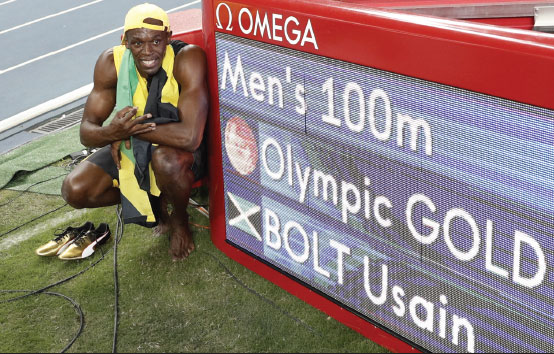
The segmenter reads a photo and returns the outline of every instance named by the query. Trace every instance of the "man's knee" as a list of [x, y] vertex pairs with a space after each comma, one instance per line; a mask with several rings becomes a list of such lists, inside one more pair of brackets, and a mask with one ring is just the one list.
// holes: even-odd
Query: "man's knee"
[[152, 167], [157, 178], [172, 180], [172, 179], [181, 180], [188, 177], [193, 161], [193, 154], [179, 149], [169, 147], [161, 146], [155, 149], [152, 155]]
[[112, 177], [99, 167], [91, 163], [84, 161], [64, 179], [61, 190], [62, 196], [68, 204], [78, 209], [102, 206], [112, 205], [118, 201], [119, 192], [116, 197], [110, 189], [114, 189]]
[[66, 176], [62, 184], [61, 193], [63, 198], [68, 204], [77, 209], [80, 209], [86, 207], [87, 191], [85, 187], [78, 180], [73, 174], [68, 174], [70, 175]]

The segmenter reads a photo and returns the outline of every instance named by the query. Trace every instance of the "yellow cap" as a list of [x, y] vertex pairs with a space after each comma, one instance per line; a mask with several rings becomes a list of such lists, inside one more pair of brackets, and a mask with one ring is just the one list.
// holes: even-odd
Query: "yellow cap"
[[[124, 29], [124, 34], [131, 29], [143, 28], [161, 31], [170, 31], [169, 19], [167, 13], [159, 7], [155, 5], [147, 3], [143, 3], [143, 4], [135, 6], [129, 10], [125, 18]], [[148, 18], [158, 20], [162, 22], [162, 25], [157, 25], [143, 22]]]

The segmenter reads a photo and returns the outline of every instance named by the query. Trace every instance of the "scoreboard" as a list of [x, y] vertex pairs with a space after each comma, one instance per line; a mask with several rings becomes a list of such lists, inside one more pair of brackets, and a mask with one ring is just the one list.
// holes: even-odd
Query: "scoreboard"
[[206, 42], [211, 63], [212, 115], [210, 122], [211, 154], [213, 242], [225, 253], [378, 342], [392, 335], [400, 340], [391, 349], [448, 352], [552, 352], [554, 348], [554, 289], [552, 267], [554, 260], [554, 98], [546, 85], [554, 73], [554, 41], [549, 35], [450, 20], [369, 9], [363, 7], [302, 2], [285, 6], [273, 1], [255, 2], [215, 1], [205, 8], [205, 20], [215, 29]]

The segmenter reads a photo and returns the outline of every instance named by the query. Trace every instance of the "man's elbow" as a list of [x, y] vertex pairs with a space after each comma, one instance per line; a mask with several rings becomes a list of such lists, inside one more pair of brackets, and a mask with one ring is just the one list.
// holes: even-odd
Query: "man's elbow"
[[88, 147], [90, 146], [88, 145], [89, 143], [86, 138], [82, 135], [80, 135], [80, 141], [83, 146]]
[[81, 133], [80, 136], [80, 141], [83, 146], [88, 147], [94, 147], [92, 142], [87, 137], [87, 136]]
[[92, 143], [90, 139], [84, 123], [82, 123], [80, 127], [79, 134], [81, 144], [86, 147], [92, 147], [91, 145]]
[[180, 142], [180, 148], [187, 151], [192, 152], [196, 151], [199, 147], [202, 141], [202, 135], [190, 135], [182, 138]]

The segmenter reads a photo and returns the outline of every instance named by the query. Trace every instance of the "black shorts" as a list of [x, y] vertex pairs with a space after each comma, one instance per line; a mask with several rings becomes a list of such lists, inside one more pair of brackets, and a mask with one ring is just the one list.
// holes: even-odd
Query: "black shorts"
[[[100, 167], [114, 179], [118, 181], [118, 170], [112, 157], [110, 145], [108, 145], [91, 154], [86, 160]], [[191, 167], [195, 177], [195, 181], [204, 177], [206, 170], [206, 152], [204, 140], [198, 149], [193, 154], [193, 163]], [[155, 149], [155, 146], [151, 147]]]

